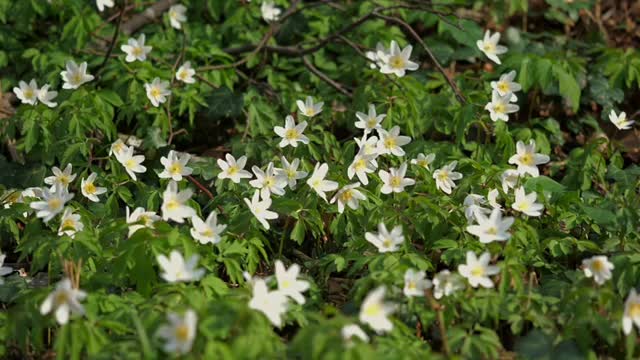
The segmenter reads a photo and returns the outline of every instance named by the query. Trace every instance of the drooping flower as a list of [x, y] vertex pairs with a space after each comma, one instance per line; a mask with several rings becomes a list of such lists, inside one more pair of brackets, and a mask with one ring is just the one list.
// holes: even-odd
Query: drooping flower
[[586, 277], [589, 278], [593, 277], [594, 281], [599, 285], [603, 284], [612, 277], [612, 270], [614, 269], [614, 265], [610, 262], [606, 256], [593, 256], [593, 257], [586, 259], [582, 261], [583, 270]]
[[157, 255], [156, 259], [163, 272], [160, 275], [164, 280], [170, 283], [199, 281], [204, 276], [205, 270], [197, 268], [199, 257], [197, 254], [192, 255], [186, 263], [181, 253], [175, 250], [172, 250], [168, 259], [164, 254]]
[[371, 69], [381, 68], [384, 64], [383, 59], [387, 56], [389, 51], [385, 47], [381, 42], [377, 42], [375, 51], [366, 51], [365, 54], [366, 58], [370, 60], [369, 65]]
[[306, 177], [308, 173], [304, 171], [299, 171], [297, 170], [300, 164], [300, 159], [295, 158], [290, 164], [284, 156], [281, 158], [282, 166], [284, 167], [276, 169], [277, 174], [285, 178], [290, 189], [295, 189], [297, 185], [297, 181]]
[[131, 214], [128, 205], [126, 208], [126, 222], [128, 225], [128, 237], [131, 237], [134, 233], [140, 229], [145, 228], [153, 228], [154, 222], [158, 221], [162, 218], [156, 214], [156, 212], [151, 211], [147, 211], [142, 207], [137, 207]]
[[[418, 64], [410, 60], [412, 49], [411, 45], [406, 46], [404, 49], [400, 50], [397, 42], [392, 40], [389, 51], [388, 53], [384, 53], [382, 59], [383, 63], [379, 71], [384, 74], [394, 74], [398, 77], [404, 77], [407, 70], [414, 71], [420, 68]], [[382, 54], [378, 53], [379, 57]]]
[[134, 181], [137, 181], [136, 173], [146, 173], [146, 166], [141, 165], [145, 159], [144, 155], [134, 155], [134, 147], [126, 146], [120, 153], [116, 152], [115, 154], [116, 158], [121, 165], [125, 168], [125, 170]]
[[501, 96], [499, 92], [494, 90], [492, 93], [492, 98], [490, 102], [485, 105], [485, 110], [489, 111], [491, 120], [495, 122], [496, 121], [501, 120], [507, 122], [509, 121], [509, 114], [519, 112], [519, 106], [515, 104], [510, 103], [510, 99], [514, 96], [511, 92]]
[[338, 183], [334, 181], [328, 180], [325, 179], [328, 171], [328, 167], [327, 163], [316, 163], [314, 170], [311, 176], [306, 183], [323, 199], [327, 202], [326, 192], [335, 191], [338, 187]]
[[265, 282], [263, 279], [257, 279], [252, 279], [253, 285], [253, 295], [249, 303], [250, 308], [261, 312], [269, 319], [272, 324], [278, 327], [282, 326], [282, 315], [286, 312], [288, 299], [280, 290], [273, 291], [269, 291]]
[[39, 88], [34, 78], [28, 84], [24, 81], [19, 81], [19, 87], [14, 87], [13, 91], [16, 96], [23, 104], [36, 105], [38, 101]]
[[37, 211], [35, 215], [39, 218], [42, 218], [45, 223], [49, 221], [63, 210], [66, 203], [73, 198], [74, 194], [69, 194], [66, 190], [62, 189], [55, 191], [45, 188], [42, 191], [42, 196], [40, 201], [35, 201], [30, 203], [31, 208]]
[[176, 72], [175, 76], [177, 80], [181, 81], [187, 84], [191, 84], [195, 83], [195, 77], [194, 79], [195, 71], [191, 66], [191, 65], [190, 61], [187, 61], [180, 66]]
[[422, 153], [421, 153], [417, 155], [416, 159], [411, 159], [411, 164], [417, 165], [422, 167], [430, 171], [431, 171], [430, 166], [435, 159], [436, 155], [432, 153], [426, 155]]
[[618, 116], [613, 109], [608, 116], [610, 121], [617, 129], [622, 130], [629, 130], [635, 122], [635, 121], [626, 119], [628, 118], [625, 112], [621, 112]]
[[345, 206], [346, 205], [353, 210], [357, 210], [359, 206], [359, 201], [366, 200], [366, 196], [356, 188], [360, 187], [360, 183], [356, 182], [348, 185], [346, 185], [339, 190], [330, 201], [331, 205], [337, 201], [338, 207], [338, 212], [343, 214]]
[[96, 0], [96, 5], [98, 9], [100, 12], [104, 11], [105, 7], [106, 7], [110, 8], [114, 6], [114, 0]]
[[367, 155], [360, 151], [355, 157], [353, 161], [349, 166], [347, 170], [348, 178], [352, 179], [355, 174], [363, 185], [368, 185], [368, 178], [367, 174], [374, 173], [377, 167], [375, 160], [376, 155], [372, 154]]
[[353, 345], [353, 338], [358, 338], [364, 342], [369, 342], [369, 338], [367, 334], [356, 324], [349, 324], [342, 327], [341, 333], [343, 340], [348, 347]]
[[486, 288], [493, 288], [494, 284], [489, 276], [497, 274], [501, 271], [498, 266], [489, 265], [491, 255], [489, 252], [485, 252], [478, 258], [473, 251], [468, 251], [466, 255], [466, 264], [459, 265], [458, 272], [469, 281], [470, 285], [475, 288], [479, 285]]
[[493, 188], [495, 189], [490, 190], [487, 195], [487, 199], [492, 208], [497, 209], [502, 209], [502, 207], [497, 201], [498, 195], [499, 197], [499, 193], [498, 189]]
[[52, 101], [57, 97], [58, 93], [57, 91], [49, 91], [50, 85], [48, 84], [44, 84], [38, 91], [38, 92], [37, 96], [39, 101], [49, 107], [52, 108], [56, 107], [58, 104]]
[[504, 193], [508, 193], [510, 189], [515, 188], [519, 181], [519, 179], [521, 175], [517, 170], [509, 169], [504, 171], [501, 175], [501, 182]]
[[297, 279], [301, 268], [296, 264], [292, 264], [287, 271], [284, 265], [280, 260], [275, 260], [275, 274], [278, 285], [278, 289], [282, 294], [291, 298], [299, 304], [305, 304], [305, 299], [302, 293], [308, 290], [310, 286], [308, 281]]
[[639, 330], [640, 328], [640, 294], [637, 294], [635, 289], [632, 288], [625, 302], [624, 315], [623, 313], [622, 323], [623, 331], [625, 335], [629, 335], [631, 332], [634, 323]]
[[226, 154], [225, 157], [226, 161], [219, 159], [217, 161], [218, 166], [223, 170], [218, 175], [218, 179], [229, 179], [235, 183], [240, 183], [241, 179], [246, 178], [251, 178], [252, 174], [248, 171], [244, 169], [247, 160], [247, 156], [242, 156], [236, 160], [231, 154]]
[[187, 166], [188, 163], [191, 157], [191, 155], [187, 153], [182, 154], [177, 152], [171, 149], [166, 157], [161, 157], [160, 162], [165, 167], [163, 171], [157, 175], [160, 177], [168, 179], [169, 178], [175, 181], [181, 181], [185, 177], [191, 175], [193, 171], [193, 169]]
[[498, 56], [499, 55], [506, 53], [508, 49], [504, 46], [498, 45], [501, 35], [498, 31], [492, 35], [488, 29], [484, 35], [484, 39], [476, 42], [477, 47], [491, 60], [498, 64], [502, 64]]
[[273, 1], [268, 0], [264, 0], [261, 6], [261, 10], [262, 18], [267, 22], [277, 21], [282, 11], [282, 10], [274, 5]]
[[447, 165], [446, 165], [439, 169], [434, 171], [433, 176], [436, 182], [436, 187], [441, 190], [447, 194], [451, 194], [452, 189], [456, 187], [456, 183], [454, 181], [462, 179], [463, 175], [460, 173], [454, 171], [457, 165], [457, 161], [453, 161]]
[[99, 202], [100, 200], [97, 196], [107, 192], [107, 189], [103, 187], [99, 187], [95, 185], [95, 181], [98, 173], [91, 173], [88, 178], [81, 180], [81, 193], [92, 202]]
[[365, 233], [365, 239], [369, 242], [376, 246], [380, 253], [391, 252], [398, 251], [400, 246], [404, 241], [404, 237], [402, 234], [402, 226], [395, 226], [390, 233], [384, 223], [380, 222], [378, 226], [378, 233], [374, 233], [368, 232]]
[[179, 223], [183, 223], [185, 218], [190, 218], [196, 215], [196, 213], [194, 209], [186, 204], [188, 200], [192, 197], [193, 191], [189, 188], [178, 192], [178, 185], [176, 181], [171, 180], [163, 194], [163, 203], [161, 207], [163, 220], [167, 221], [169, 220], [173, 220]]
[[221, 240], [221, 234], [228, 226], [224, 224], [218, 224], [216, 211], [212, 211], [204, 222], [199, 216], [193, 216], [191, 219], [192, 223], [192, 227], [190, 230], [191, 236], [201, 244], [218, 244]]
[[85, 311], [84, 308], [80, 302], [88, 295], [82, 290], [72, 288], [71, 282], [67, 277], [59, 282], [53, 292], [49, 294], [45, 300], [41, 305], [40, 310], [41, 314], [45, 315], [53, 311], [55, 312], [55, 318], [60, 325], [64, 325], [69, 321], [70, 313], [75, 314], [84, 315]]
[[178, 4], [170, 7], [168, 13], [170, 21], [171, 26], [176, 29], [181, 29], [183, 23], [187, 21], [186, 11], [187, 9], [184, 5]]
[[522, 186], [515, 190], [515, 200], [511, 207], [515, 210], [524, 213], [525, 215], [532, 216], [536, 217], [541, 215], [544, 207], [542, 204], [536, 202], [537, 198], [537, 193], [533, 192], [528, 194], [525, 193], [525, 189]]
[[514, 92], [520, 91], [523, 87], [518, 83], [514, 81], [517, 73], [513, 70], [506, 74], [501, 75], [498, 81], [492, 81], [490, 84], [492, 89], [497, 92], [501, 96], [505, 96], [511, 92], [510, 102], [517, 102], [517, 97]]
[[64, 212], [61, 218], [61, 222], [60, 226], [58, 230], [58, 236], [66, 235], [74, 239], [76, 233], [84, 229], [84, 225], [81, 221], [80, 215], [74, 214], [71, 208], [67, 207]]
[[303, 121], [296, 125], [294, 120], [292, 116], [288, 115], [285, 120], [285, 127], [277, 126], [274, 127], [274, 132], [283, 139], [279, 142], [279, 147], [283, 148], [290, 145], [294, 148], [298, 146], [298, 142], [302, 142], [304, 144], [309, 144], [309, 139], [303, 133], [307, 125], [307, 121]]
[[509, 158], [508, 163], [517, 165], [517, 171], [522, 175], [529, 174], [534, 177], [539, 177], [539, 172], [538, 165], [544, 164], [548, 163], [550, 159], [548, 155], [541, 154], [535, 152], [536, 148], [536, 142], [531, 138], [529, 145], [525, 145], [521, 140], [516, 143], [517, 153]]
[[161, 104], [167, 101], [167, 97], [171, 94], [169, 82], [160, 80], [161, 79], [157, 77], [153, 79], [152, 83], [145, 83], [144, 85], [146, 92], [148, 98], [154, 107], [157, 107]]
[[488, 218], [482, 211], [476, 211], [474, 214], [478, 225], [470, 225], [465, 229], [470, 233], [478, 237], [481, 243], [490, 243], [494, 241], [505, 241], [510, 239], [511, 235], [508, 231], [513, 223], [515, 218], [506, 216], [503, 220], [501, 210], [494, 208], [491, 212], [490, 216]]
[[442, 270], [434, 276], [433, 280], [433, 284], [434, 288], [433, 294], [436, 299], [440, 299], [444, 296], [449, 296], [455, 292], [464, 288], [464, 284], [458, 274], [452, 273], [448, 270]]
[[76, 89], [85, 83], [92, 81], [94, 78], [94, 76], [87, 73], [87, 62], [82, 62], [79, 67], [73, 60], [68, 60], [66, 63], [66, 70], [61, 72], [61, 76], [64, 82], [63, 89]]
[[141, 34], [138, 39], [132, 38], [128, 38], [127, 44], [121, 45], [121, 50], [127, 54], [125, 58], [125, 62], [145, 61], [148, 53], [152, 50], [152, 46], [145, 45], [145, 34]]
[[72, 164], [69, 163], [62, 172], [58, 167], [52, 167], [53, 176], [50, 176], [44, 179], [45, 184], [51, 185], [53, 191], [67, 190], [70, 183], [76, 178], [77, 174], [72, 174]]
[[167, 316], [168, 323], [159, 327], [156, 334], [165, 340], [165, 344], [163, 346], [163, 350], [168, 353], [183, 354], [189, 353], [196, 335], [197, 327], [197, 314], [192, 310], [187, 310], [182, 317], [175, 313], [169, 313]]
[[405, 155], [404, 151], [401, 147], [411, 142], [411, 138], [407, 136], [401, 136], [399, 126], [394, 126], [388, 131], [382, 129], [378, 129], [378, 133], [380, 137], [377, 144], [377, 153], [380, 155], [391, 154], [400, 157]]
[[256, 179], [250, 181], [249, 184], [255, 188], [260, 189], [262, 198], [269, 198], [272, 193], [281, 196], [285, 194], [285, 188], [287, 185], [287, 178], [279, 172], [276, 171], [272, 162], [269, 162], [266, 172], [255, 166], [251, 168], [256, 177]]
[[301, 100], [297, 100], [296, 103], [301, 115], [309, 117], [313, 117], [320, 113], [325, 102], [317, 102], [316, 104], [311, 96], [307, 96], [305, 102]]
[[355, 123], [355, 127], [359, 128], [364, 130], [365, 134], [367, 134], [375, 130], [381, 129], [381, 123], [387, 115], [384, 114], [377, 115], [375, 105], [369, 103], [369, 109], [367, 114], [360, 112], [356, 112], [356, 117], [360, 120]]
[[491, 211], [488, 209], [483, 207], [487, 202], [484, 196], [476, 194], [468, 194], [465, 198], [463, 202], [465, 217], [469, 223], [475, 221], [475, 212], [481, 212], [488, 215]]
[[393, 327], [393, 323], [389, 320], [389, 316], [394, 312], [396, 307], [395, 304], [389, 303], [384, 301], [385, 292], [386, 290], [384, 286], [381, 286], [369, 293], [365, 298], [361, 306], [359, 317], [359, 320], [363, 323], [369, 325], [372, 329], [378, 333], [382, 333], [391, 331]]
[[245, 198], [243, 199], [249, 208], [252, 213], [256, 218], [263, 226], [266, 230], [270, 230], [270, 226], [267, 220], [272, 220], [278, 217], [277, 213], [269, 210], [270, 205], [271, 207], [272, 202], [271, 198], [267, 197], [260, 200], [260, 191], [256, 190], [251, 200]]
[[417, 271], [413, 269], [409, 269], [405, 272], [404, 279], [404, 287], [403, 292], [405, 296], [410, 297], [420, 297], [424, 296], [424, 290], [432, 288], [432, 282], [428, 279], [426, 279], [426, 275], [424, 271]]
[[415, 180], [409, 178], [405, 178], [407, 167], [407, 163], [403, 162], [398, 169], [392, 168], [389, 169], [389, 172], [382, 170], [379, 171], [379, 175], [382, 181], [383, 181], [383, 185], [380, 190], [382, 194], [397, 193], [403, 192], [406, 186], [411, 186], [415, 184]]

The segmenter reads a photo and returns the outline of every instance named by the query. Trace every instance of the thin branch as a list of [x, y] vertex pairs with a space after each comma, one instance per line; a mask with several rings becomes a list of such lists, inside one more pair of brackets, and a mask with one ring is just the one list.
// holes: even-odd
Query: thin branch
[[160, 16], [171, 7], [174, 3], [177, 3], [177, 0], [160, 0], [151, 6], [141, 13], [135, 15], [130, 19], [122, 25], [122, 30], [125, 34], [130, 35], [136, 31], [143, 26], [153, 21]]
[[118, 20], [111, 40], [103, 61], [95, 72], [98, 73], [107, 63], [112, 53], [118, 38], [121, 24], [127, 7], [127, 1], [125, 0], [119, 13]]
[[332, 79], [315, 67], [309, 60], [307, 56], [303, 56], [303, 60], [304, 64], [309, 70], [311, 72], [325, 82], [343, 94], [348, 97], [353, 97], [352, 93], [346, 89], [343, 85]]
[[212, 200], [214, 200], [214, 195], [208, 189], [192, 176], [190, 175], [186, 177]]

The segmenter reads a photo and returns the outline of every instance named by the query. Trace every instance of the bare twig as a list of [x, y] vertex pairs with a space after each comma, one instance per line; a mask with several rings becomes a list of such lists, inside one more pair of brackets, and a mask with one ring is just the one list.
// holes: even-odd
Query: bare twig
[[100, 65], [96, 70], [96, 74], [106, 65], [112, 53], [118, 38], [121, 24], [125, 12], [127, 7], [127, 1], [125, 0], [119, 13], [118, 20], [111, 40], [103, 61]]
[[177, 0], [160, 0], [148, 8], [143, 12], [135, 15], [130, 19], [122, 25], [122, 30], [125, 34], [129, 35], [133, 33], [143, 26], [153, 21], [162, 14], [169, 9], [171, 5], [177, 3]]
[[343, 94], [348, 97], [353, 97], [352, 93], [346, 89], [343, 85], [332, 79], [315, 67], [309, 60], [307, 56], [303, 56], [303, 60], [304, 64], [309, 70], [312, 73], [331, 86]]
[[214, 195], [208, 189], [192, 176], [190, 175], [186, 177], [212, 200], [214, 200]]
[[436, 312], [439, 330], [441, 336], [442, 350], [445, 356], [448, 357], [451, 353], [448, 341], [447, 334], [446, 326], [444, 318], [443, 308], [432, 295], [431, 290], [428, 289], [424, 291], [426, 296], [427, 297], [432, 308]]

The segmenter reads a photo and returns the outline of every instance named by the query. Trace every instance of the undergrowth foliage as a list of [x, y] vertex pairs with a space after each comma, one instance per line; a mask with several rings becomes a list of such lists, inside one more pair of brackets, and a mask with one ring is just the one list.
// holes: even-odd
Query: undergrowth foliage
[[601, 17], [610, 1], [442, 1], [158, 0], [0, 0], [0, 140], [5, 144], [0, 154], [0, 356], [10, 358], [243, 358], [358, 359], [381, 358], [638, 358], [640, 242], [637, 104], [640, 82], [639, 25], [628, 16], [639, 8], [613, 9], [606, 14], [627, 14], [623, 25], [612, 27]]

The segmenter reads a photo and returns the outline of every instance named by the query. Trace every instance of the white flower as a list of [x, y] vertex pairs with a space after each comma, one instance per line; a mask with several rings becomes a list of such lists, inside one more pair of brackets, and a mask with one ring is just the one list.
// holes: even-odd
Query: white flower
[[38, 101], [39, 90], [35, 79], [32, 79], [28, 85], [25, 81], [19, 81], [19, 87], [14, 87], [13, 90], [16, 96], [23, 104], [36, 105]]
[[228, 226], [223, 224], [218, 225], [217, 218], [217, 211], [212, 211], [204, 222], [199, 216], [193, 216], [191, 219], [192, 223], [192, 227], [190, 230], [192, 237], [202, 244], [209, 244], [207, 243], [218, 244], [221, 240], [221, 234]]
[[[418, 69], [418, 64], [411, 61], [410, 60], [412, 49], [411, 45], [406, 46], [404, 49], [400, 50], [397, 42], [392, 40], [390, 48], [388, 53], [382, 53], [382, 59], [383, 63], [379, 71], [384, 74], [394, 74], [398, 77], [404, 77], [406, 70], [414, 71]], [[377, 56], [381, 56], [381, 52], [378, 52]]]
[[310, 286], [309, 282], [304, 280], [299, 280], [298, 277], [300, 270], [299, 265], [295, 264], [290, 265], [288, 271], [280, 260], [275, 260], [275, 274], [278, 285], [278, 289], [282, 294], [291, 298], [299, 304], [305, 304], [305, 299], [302, 293], [308, 290]]
[[364, 342], [369, 342], [369, 337], [358, 325], [354, 324], [350, 324], [342, 327], [341, 332], [342, 337], [345, 343], [349, 346], [353, 345], [353, 341], [352, 338], [358, 338]]
[[353, 161], [349, 166], [347, 170], [348, 178], [352, 179], [355, 174], [363, 185], [368, 185], [368, 178], [367, 174], [372, 173], [376, 170], [377, 166], [375, 160], [376, 154], [371, 154], [367, 155], [360, 151], [355, 157]]
[[528, 194], [525, 193], [525, 189], [522, 186], [515, 190], [515, 200], [511, 207], [515, 210], [523, 213], [526, 215], [536, 217], [541, 215], [544, 207], [542, 204], [536, 202], [537, 198], [537, 193], [533, 192]]
[[457, 161], [454, 161], [433, 172], [433, 177], [436, 182], [436, 187], [446, 193], [451, 194], [453, 188], [454, 188], [458, 185], [453, 181], [462, 179], [463, 175], [460, 173], [454, 171], [457, 165]]
[[166, 102], [168, 96], [170, 96], [171, 92], [169, 89], [170, 85], [168, 81], [163, 81], [156, 77], [151, 84], [145, 83], [144, 85], [148, 99], [149, 99], [154, 107], [158, 107], [162, 103]]
[[58, 191], [54, 191], [44, 188], [42, 192], [41, 200], [30, 203], [31, 208], [37, 211], [35, 215], [39, 218], [42, 218], [45, 223], [49, 221], [63, 210], [66, 203], [73, 198], [74, 194], [70, 194], [64, 188]]
[[82, 62], [79, 67], [73, 60], [68, 60], [66, 63], [66, 70], [61, 72], [61, 76], [64, 82], [63, 89], [76, 89], [85, 83], [92, 81], [94, 78], [94, 76], [87, 73], [87, 62]]
[[338, 187], [338, 183], [334, 181], [329, 180], [325, 180], [328, 171], [328, 167], [327, 163], [316, 163], [314, 171], [309, 179], [307, 179], [307, 185], [311, 187], [321, 198], [327, 201], [326, 194], [324, 193], [336, 190]]
[[157, 332], [157, 336], [163, 338], [165, 341], [163, 348], [165, 352], [180, 354], [186, 354], [191, 350], [193, 342], [195, 338], [197, 327], [197, 314], [192, 310], [187, 310], [182, 318], [180, 315], [173, 313], [168, 313], [167, 318], [169, 323], [158, 328]]
[[104, 11], [105, 7], [106, 7], [110, 8], [114, 6], [114, 1], [112, 0], [96, 0], [96, 5], [98, 9], [100, 12]]
[[500, 96], [505, 96], [511, 92], [510, 102], [517, 102], [517, 97], [514, 92], [520, 91], [522, 88], [520, 84], [513, 81], [516, 76], [516, 72], [517, 71], [513, 70], [506, 74], [501, 75], [498, 81], [493, 81], [490, 83], [491, 87], [494, 91], [498, 92]]
[[277, 21], [280, 15], [282, 10], [275, 6], [273, 2], [269, 0], [264, 0], [261, 6], [261, 10], [262, 18], [267, 22]]
[[137, 181], [136, 173], [146, 173], [146, 167], [140, 164], [145, 160], [144, 155], [134, 155], [134, 148], [126, 146], [120, 153], [115, 152], [116, 159], [122, 164], [125, 170], [134, 181]]
[[191, 84], [195, 83], [194, 74], [195, 76], [195, 71], [191, 66], [191, 65], [190, 61], [187, 61], [180, 66], [176, 72], [175, 76], [177, 80], [181, 81], [187, 84]]
[[270, 321], [274, 325], [278, 327], [282, 326], [282, 315], [286, 312], [288, 299], [281, 291], [269, 291], [265, 282], [263, 279], [253, 279], [253, 286], [252, 297], [248, 305], [252, 309], [262, 312]]
[[529, 145], [525, 145], [522, 141], [518, 141], [516, 145], [517, 149], [517, 153], [509, 158], [508, 163], [517, 165], [517, 171], [522, 175], [529, 174], [534, 177], [539, 177], [539, 172], [538, 165], [545, 164], [550, 160], [549, 156], [535, 152], [536, 148], [535, 140], [530, 140]]
[[498, 64], [502, 64], [498, 56], [507, 52], [507, 48], [498, 44], [501, 34], [497, 32], [491, 35], [491, 31], [487, 30], [484, 35], [484, 39], [476, 42], [477, 46], [489, 59]]
[[3, 277], [13, 272], [12, 268], [7, 266], [3, 266], [6, 256], [7, 255], [0, 253], [0, 285], [4, 285], [4, 281]]
[[377, 42], [375, 51], [366, 51], [365, 55], [370, 61], [368, 66], [372, 69], [381, 68], [384, 64], [383, 59], [388, 56], [389, 50], [385, 48], [381, 42]]
[[87, 198], [91, 201], [96, 202], [100, 202], [98, 196], [107, 192], [107, 189], [103, 187], [99, 187], [95, 186], [95, 180], [97, 176], [97, 173], [91, 173], [88, 178], [81, 180], [81, 193]]
[[152, 50], [152, 46], [145, 46], [145, 34], [141, 34], [137, 39], [133, 38], [129, 38], [127, 44], [121, 46], [121, 50], [127, 54], [125, 58], [125, 62], [145, 61], [148, 53]]
[[134, 233], [140, 229], [145, 228], [153, 228], [153, 224], [162, 218], [156, 214], [156, 212], [151, 211], [147, 211], [141, 207], [136, 208], [131, 214], [128, 205], [126, 208], [126, 223], [129, 224], [128, 229], [128, 237], [131, 237]]
[[433, 281], [434, 290], [433, 294], [436, 299], [440, 299], [444, 296], [449, 296], [455, 292], [465, 287], [460, 277], [456, 274], [452, 273], [448, 270], [442, 270], [434, 276]]
[[171, 26], [176, 29], [181, 29], [182, 23], [187, 22], [186, 10], [187, 10], [185, 6], [181, 4], [177, 4], [170, 7], [168, 13], [170, 21]]
[[404, 287], [403, 292], [405, 296], [410, 297], [420, 297], [424, 296], [424, 290], [432, 288], [432, 283], [430, 280], [426, 279], [426, 275], [424, 271], [416, 271], [412, 269], [408, 269], [405, 273], [404, 278]]
[[84, 225], [81, 221], [81, 217], [77, 214], [73, 214], [73, 210], [70, 208], [66, 208], [61, 218], [61, 222], [60, 226], [58, 230], [58, 236], [66, 235], [74, 239], [76, 233], [84, 229]]
[[287, 178], [276, 171], [272, 162], [269, 162], [266, 172], [255, 166], [251, 168], [256, 177], [256, 179], [249, 181], [250, 185], [261, 190], [261, 194], [262, 198], [266, 198], [270, 197], [271, 193], [281, 196], [285, 194], [285, 188], [287, 185]]
[[76, 178], [77, 174], [72, 174], [72, 164], [68, 163], [63, 172], [57, 167], [52, 167], [53, 176], [50, 176], [44, 179], [45, 183], [52, 186], [52, 191], [67, 190], [70, 183]]
[[235, 183], [239, 183], [243, 178], [251, 178], [252, 176], [250, 172], [244, 169], [247, 160], [247, 156], [242, 156], [236, 160], [231, 154], [226, 154], [225, 157], [226, 161], [219, 159], [217, 161], [218, 166], [223, 170], [218, 175], [218, 179], [229, 179]]
[[402, 234], [402, 226], [395, 226], [390, 233], [384, 223], [379, 223], [378, 228], [378, 233], [374, 233], [368, 232], [365, 233], [365, 239], [372, 244], [377, 247], [380, 253], [391, 252], [397, 251], [402, 243], [404, 242], [404, 237]]
[[168, 258], [164, 255], [158, 255], [156, 259], [160, 266], [163, 272], [160, 275], [163, 279], [170, 283], [198, 281], [204, 274], [206, 270], [196, 268], [199, 258], [197, 254], [192, 255], [186, 263], [181, 253], [175, 250], [172, 250]]
[[515, 187], [518, 183], [521, 174], [516, 170], [509, 169], [504, 171], [501, 175], [501, 182], [504, 193], [508, 193], [511, 188], [515, 188]]
[[623, 331], [625, 335], [629, 335], [632, 329], [634, 323], [640, 330], [640, 295], [636, 293], [636, 289], [631, 289], [625, 304], [624, 312], [622, 322], [623, 327]]
[[381, 286], [369, 293], [365, 298], [361, 306], [359, 316], [359, 320], [363, 323], [369, 325], [372, 329], [378, 333], [388, 332], [392, 330], [393, 326], [392, 322], [387, 317], [395, 311], [395, 305], [391, 303], [384, 303], [385, 287]]
[[430, 171], [431, 171], [430, 167], [431, 163], [435, 160], [436, 155], [432, 153], [426, 155], [422, 153], [420, 153], [416, 158], [411, 160], [411, 164], [417, 165], [422, 167]]
[[356, 112], [356, 117], [360, 120], [355, 122], [355, 127], [358, 128], [363, 129], [366, 135], [371, 132], [371, 131], [381, 129], [381, 123], [387, 115], [384, 114], [377, 115], [375, 107], [373, 104], [369, 104], [369, 109], [367, 114], [360, 112]]
[[69, 313], [84, 315], [84, 309], [80, 302], [88, 295], [83, 291], [79, 289], [73, 289], [69, 279], [65, 278], [58, 283], [54, 291], [48, 295], [44, 302], [41, 304], [40, 311], [43, 316], [53, 311], [54, 311], [57, 322], [61, 325], [65, 325], [69, 319]]
[[615, 125], [617, 129], [622, 130], [629, 130], [635, 122], [635, 121], [631, 120], [627, 120], [626, 113], [622, 112], [618, 115], [616, 115], [615, 111], [611, 110], [609, 117], [610, 122]]
[[260, 191], [256, 190], [251, 200], [244, 198], [244, 201], [247, 205], [252, 213], [256, 218], [263, 226], [266, 230], [270, 230], [270, 226], [267, 220], [272, 220], [278, 218], [278, 213], [268, 210], [272, 202], [271, 198], [267, 197], [260, 200]]
[[358, 209], [360, 200], [366, 200], [366, 196], [356, 188], [360, 187], [360, 183], [357, 182], [352, 184], [346, 185], [337, 192], [331, 200], [330, 203], [333, 204], [337, 199], [338, 209], [339, 214], [344, 212], [345, 204], [349, 207], [354, 210]]
[[407, 167], [407, 163], [403, 162], [397, 170], [394, 168], [390, 168], [389, 172], [382, 170], [379, 171], [379, 176], [383, 182], [383, 186], [381, 188], [381, 193], [386, 194], [393, 193], [391, 192], [398, 193], [403, 192], [406, 186], [411, 186], [415, 184], [415, 180], [409, 178], [405, 178]]
[[465, 198], [463, 202], [464, 209], [466, 219], [470, 223], [475, 221], [475, 212], [479, 211], [480, 212], [487, 214], [491, 212], [490, 210], [483, 207], [487, 202], [484, 196], [476, 194], [468, 194]]
[[388, 131], [382, 129], [378, 129], [378, 133], [380, 137], [377, 144], [377, 152], [379, 155], [392, 154], [400, 157], [405, 155], [404, 151], [401, 147], [411, 142], [411, 138], [407, 136], [403, 136], [399, 135], [400, 131], [399, 126], [395, 126]]
[[493, 288], [494, 284], [489, 276], [497, 274], [501, 271], [498, 266], [489, 265], [491, 254], [488, 252], [484, 252], [478, 259], [473, 251], [468, 251], [466, 255], [466, 264], [459, 265], [458, 272], [469, 281], [470, 285], [475, 288], [479, 285], [486, 288]]
[[612, 277], [612, 270], [614, 269], [614, 265], [610, 262], [606, 256], [593, 256], [593, 257], [586, 259], [582, 261], [583, 270], [586, 277], [589, 278], [593, 277], [594, 281], [599, 285], [603, 284]]
[[495, 89], [492, 93], [492, 97], [491, 102], [487, 103], [485, 107], [485, 110], [489, 111], [491, 120], [495, 122], [496, 121], [501, 120], [507, 122], [509, 121], [509, 115], [507, 114], [518, 112], [519, 110], [519, 106], [514, 104], [510, 104], [510, 100], [513, 95], [512, 93], [508, 93], [502, 97]]
[[379, 155], [378, 150], [378, 143], [379, 141], [377, 136], [372, 136], [368, 138], [365, 134], [362, 139], [354, 138], [359, 148], [359, 154], [366, 155], [372, 155], [372, 162], [377, 168], [377, 162], [375, 159]]
[[283, 168], [276, 169], [277, 174], [285, 178], [286, 178], [288, 185], [291, 189], [295, 189], [297, 185], [297, 181], [306, 177], [308, 173], [304, 171], [297, 171], [300, 164], [300, 159], [295, 158], [290, 164], [284, 156], [280, 158], [281, 160]]
[[497, 209], [502, 209], [502, 207], [497, 201], [498, 195], [499, 197], [499, 193], [498, 189], [493, 188], [495, 189], [490, 190], [487, 195], [487, 199], [492, 208]]
[[126, 144], [135, 148], [138, 148], [142, 145], [143, 141], [143, 140], [136, 137], [132, 135], [129, 135], [126, 139]]
[[191, 175], [193, 171], [193, 169], [187, 166], [188, 163], [191, 157], [191, 155], [187, 153], [181, 154], [171, 149], [166, 157], [161, 157], [160, 162], [165, 167], [163, 171], [157, 175], [161, 178], [169, 178], [175, 181], [181, 181], [185, 177]]
[[470, 225], [465, 229], [470, 233], [478, 237], [481, 243], [490, 243], [494, 241], [505, 241], [510, 239], [511, 235], [508, 231], [514, 221], [514, 217], [507, 217], [503, 219], [501, 210], [494, 208], [488, 218], [482, 211], [478, 211], [474, 212], [477, 225]]
[[49, 91], [50, 84], [45, 84], [43, 87], [38, 90], [38, 94], [37, 95], [40, 102], [51, 108], [56, 107], [58, 104], [52, 100], [57, 97], [58, 93], [57, 91]]
[[308, 117], [313, 117], [321, 112], [324, 102], [313, 103], [315, 102], [311, 96], [307, 96], [305, 102], [301, 100], [297, 100], [296, 103], [301, 114]]
[[283, 148], [289, 145], [293, 147], [298, 147], [298, 142], [302, 142], [304, 144], [308, 144], [309, 140], [303, 133], [307, 125], [306, 120], [296, 125], [294, 120], [292, 116], [288, 115], [285, 120], [285, 127], [277, 126], [274, 127], [274, 132], [283, 139], [279, 142], [279, 147]]
[[109, 157], [113, 154], [117, 155], [125, 150], [127, 146], [119, 137], [116, 141], [111, 144], [109, 152]]
[[171, 180], [163, 194], [163, 203], [161, 207], [162, 215], [163, 220], [167, 221], [169, 220], [173, 220], [179, 223], [183, 223], [185, 218], [190, 218], [196, 215], [195, 210], [186, 204], [193, 194], [192, 190], [188, 188], [178, 192], [178, 183], [172, 180]]

